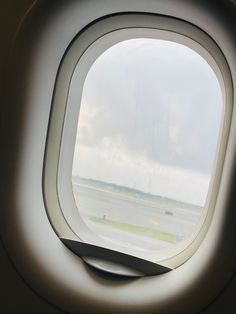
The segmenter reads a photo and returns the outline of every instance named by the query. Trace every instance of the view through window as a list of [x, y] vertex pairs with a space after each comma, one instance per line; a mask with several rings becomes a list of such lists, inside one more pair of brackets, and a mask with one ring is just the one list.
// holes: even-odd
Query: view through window
[[207, 197], [217, 146], [223, 107], [221, 88], [214, 72], [206, 60], [193, 50], [181, 44], [165, 40], [145, 38], [124, 40], [113, 46], [100, 55], [89, 70], [84, 84], [80, 110], [73, 164], [72, 178], [74, 198], [80, 215], [88, 227], [99, 236], [111, 242], [130, 248], [147, 251], [161, 249], [174, 244], [191, 235], [201, 216]]

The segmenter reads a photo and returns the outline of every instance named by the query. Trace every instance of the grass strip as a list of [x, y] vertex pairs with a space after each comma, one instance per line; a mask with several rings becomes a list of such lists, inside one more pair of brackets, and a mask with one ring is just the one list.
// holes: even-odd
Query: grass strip
[[149, 237], [157, 238], [160, 240], [165, 241], [171, 243], [176, 243], [177, 239], [176, 235], [171, 233], [165, 232], [159, 230], [141, 226], [126, 223], [114, 221], [114, 220], [103, 219], [98, 217], [92, 216], [88, 218], [93, 222], [107, 225], [120, 230], [132, 233]]

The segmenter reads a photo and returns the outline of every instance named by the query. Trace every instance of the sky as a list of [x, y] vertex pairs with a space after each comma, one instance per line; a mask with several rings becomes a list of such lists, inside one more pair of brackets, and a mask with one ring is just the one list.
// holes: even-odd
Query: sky
[[80, 176], [131, 187], [149, 193], [203, 206], [206, 198], [216, 150], [223, 109], [222, 102], [222, 94], [217, 78], [210, 66], [198, 53], [183, 45], [169, 41], [154, 39], [140, 38], [123, 41], [106, 50], [94, 63], [88, 72], [83, 88], [82, 99], [77, 101], [80, 110], [73, 165], [73, 176]]

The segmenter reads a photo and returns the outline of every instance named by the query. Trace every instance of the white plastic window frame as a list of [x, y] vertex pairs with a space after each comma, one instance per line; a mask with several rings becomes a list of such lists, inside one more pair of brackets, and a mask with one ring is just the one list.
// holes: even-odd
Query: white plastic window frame
[[[185, 22], [173, 18], [143, 14], [125, 14], [106, 18], [90, 26], [76, 38], [68, 49], [61, 64], [56, 83], [53, 104], [50, 126], [48, 137], [47, 152], [45, 164], [45, 172], [44, 190], [48, 213], [52, 224], [59, 237], [82, 241], [135, 256], [138, 256], [171, 268], [175, 268], [185, 262], [196, 251], [203, 239], [209, 227], [213, 215], [220, 183], [229, 130], [232, 111], [231, 90], [231, 79], [227, 64], [220, 50], [211, 38], [199, 29]], [[111, 46], [123, 40], [142, 37], [168, 40], [183, 44], [198, 52], [209, 64], [215, 72], [221, 87], [223, 98], [222, 116], [219, 136], [207, 199], [200, 220], [191, 236], [172, 247], [152, 253], [141, 253], [112, 244], [96, 236], [86, 225], [80, 216], [74, 200], [72, 188], [72, 167], [75, 142], [83, 84], [89, 69], [98, 56]]]

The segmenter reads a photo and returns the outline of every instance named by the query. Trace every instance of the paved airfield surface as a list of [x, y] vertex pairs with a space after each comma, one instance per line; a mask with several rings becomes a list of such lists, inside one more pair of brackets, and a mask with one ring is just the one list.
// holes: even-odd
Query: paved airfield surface
[[142, 198], [138, 193], [130, 194], [123, 193], [122, 191], [115, 191], [84, 184], [74, 184], [73, 187], [76, 204], [83, 219], [92, 231], [101, 236], [114, 243], [120, 244], [130, 248], [145, 250], [155, 250], [172, 245], [189, 235], [193, 230], [200, 218], [201, 211], [194, 208], [183, 208], [178, 202], [163, 204], [153, 201], [153, 199]]

